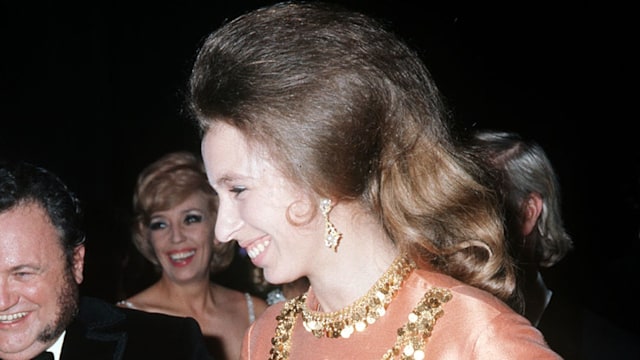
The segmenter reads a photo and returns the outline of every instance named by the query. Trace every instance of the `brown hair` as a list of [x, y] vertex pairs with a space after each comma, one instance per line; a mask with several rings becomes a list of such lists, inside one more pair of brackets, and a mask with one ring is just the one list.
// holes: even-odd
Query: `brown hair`
[[412, 256], [420, 263], [429, 262], [440, 270], [468, 283], [490, 291], [503, 299], [509, 298], [515, 287], [514, 269], [510, 257], [506, 254], [504, 236], [497, 196], [484, 183], [484, 172], [456, 148], [447, 124], [447, 112], [430, 74], [417, 55], [380, 23], [369, 17], [319, 2], [307, 3], [286, 2], [256, 10], [231, 21], [212, 33], [205, 41], [197, 56], [190, 79], [190, 106], [203, 133], [216, 121], [223, 121], [239, 129], [251, 144], [265, 148], [289, 179], [323, 197], [341, 200], [356, 200], [379, 217], [389, 236], [401, 250]]

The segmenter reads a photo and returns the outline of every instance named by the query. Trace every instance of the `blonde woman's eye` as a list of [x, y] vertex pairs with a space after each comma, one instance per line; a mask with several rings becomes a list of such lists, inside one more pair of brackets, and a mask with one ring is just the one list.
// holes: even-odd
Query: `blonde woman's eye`
[[202, 222], [203, 217], [200, 215], [187, 215], [185, 219], [185, 223], [191, 224], [192, 223], [198, 223]]
[[149, 227], [150, 231], [151, 229], [152, 231], [166, 228], [166, 224], [162, 222], [151, 222], [148, 227]]

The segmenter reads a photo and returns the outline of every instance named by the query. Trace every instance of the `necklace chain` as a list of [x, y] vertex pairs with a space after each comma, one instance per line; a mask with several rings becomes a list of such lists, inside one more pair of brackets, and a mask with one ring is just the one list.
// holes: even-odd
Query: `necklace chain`
[[[353, 330], [345, 330], [352, 326], [357, 329], [356, 325], [360, 319], [374, 319], [365, 323], [361, 331], [384, 314], [387, 307], [408, 275], [415, 267], [415, 263], [405, 258], [398, 258], [389, 269], [366, 295], [352, 305], [338, 312], [328, 313], [311, 312], [306, 306], [307, 293], [287, 301], [276, 318], [278, 322], [272, 342], [269, 360], [286, 360], [289, 356], [292, 335], [295, 322], [298, 314], [302, 313], [304, 328], [318, 337], [326, 336], [331, 338], [344, 337], [351, 334]], [[452, 295], [448, 289], [433, 288], [426, 292], [420, 301], [408, 316], [408, 322], [396, 331], [398, 335], [394, 346], [385, 353], [382, 359], [389, 360], [397, 358], [405, 360], [409, 359], [420, 360], [424, 359], [424, 347], [438, 318], [443, 315], [442, 305], [450, 299]], [[311, 321], [319, 322], [322, 326], [314, 325], [315, 330], [308, 326]], [[374, 303], [374, 307], [368, 307], [363, 304]], [[382, 293], [384, 297], [378, 296], [378, 292]], [[371, 302], [372, 297], [378, 299]]]
[[324, 336], [332, 338], [342, 337], [347, 338], [356, 331], [364, 331], [367, 326], [372, 324], [386, 313], [386, 309], [393, 299], [407, 276], [416, 267], [414, 262], [404, 257], [398, 257], [383, 275], [366, 294], [351, 305], [339, 311], [327, 313], [308, 310], [306, 299], [301, 304], [304, 328], [319, 338]]

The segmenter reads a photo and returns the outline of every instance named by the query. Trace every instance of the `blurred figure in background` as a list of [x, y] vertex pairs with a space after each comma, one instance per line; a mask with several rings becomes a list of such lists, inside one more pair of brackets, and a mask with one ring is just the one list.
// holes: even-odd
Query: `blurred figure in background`
[[242, 338], [246, 329], [267, 306], [265, 301], [259, 297], [220, 285], [211, 281], [211, 276], [228, 267], [234, 256], [233, 244], [217, 242], [214, 233], [218, 202], [217, 195], [208, 182], [201, 162], [194, 154], [187, 152], [176, 152], [167, 154], [145, 168], [138, 177], [133, 199], [134, 216], [133, 233], [133, 242], [142, 255], [156, 266], [161, 276], [154, 284], [125, 300], [118, 302], [120, 306], [152, 312], [194, 317], [199, 323], [211, 353], [217, 359], [239, 359]]
[[538, 326], [545, 310], [551, 300], [552, 292], [546, 285], [540, 272], [540, 268], [548, 268], [558, 263], [573, 247], [572, 239], [564, 228], [561, 210], [561, 197], [559, 181], [552, 165], [543, 148], [534, 141], [525, 141], [517, 133], [486, 130], [474, 133], [472, 144], [474, 150], [488, 165], [495, 175], [498, 189], [502, 196], [504, 202], [507, 237], [510, 249], [519, 269], [518, 280], [518, 287], [524, 296], [524, 314], [534, 325]]

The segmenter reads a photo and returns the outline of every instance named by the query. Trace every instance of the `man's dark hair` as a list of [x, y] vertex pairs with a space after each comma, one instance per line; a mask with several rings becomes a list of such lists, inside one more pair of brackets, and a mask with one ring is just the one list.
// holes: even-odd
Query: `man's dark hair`
[[44, 209], [60, 236], [60, 241], [63, 247], [68, 265], [72, 265], [73, 252], [76, 247], [84, 242], [85, 236], [83, 229], [83, 215], [78, 198], [57, 175], [41, 167], [26, 162], [16, 161], [0, 161], [0, 213], [27, 203], [34, 203], [39, 205]]

